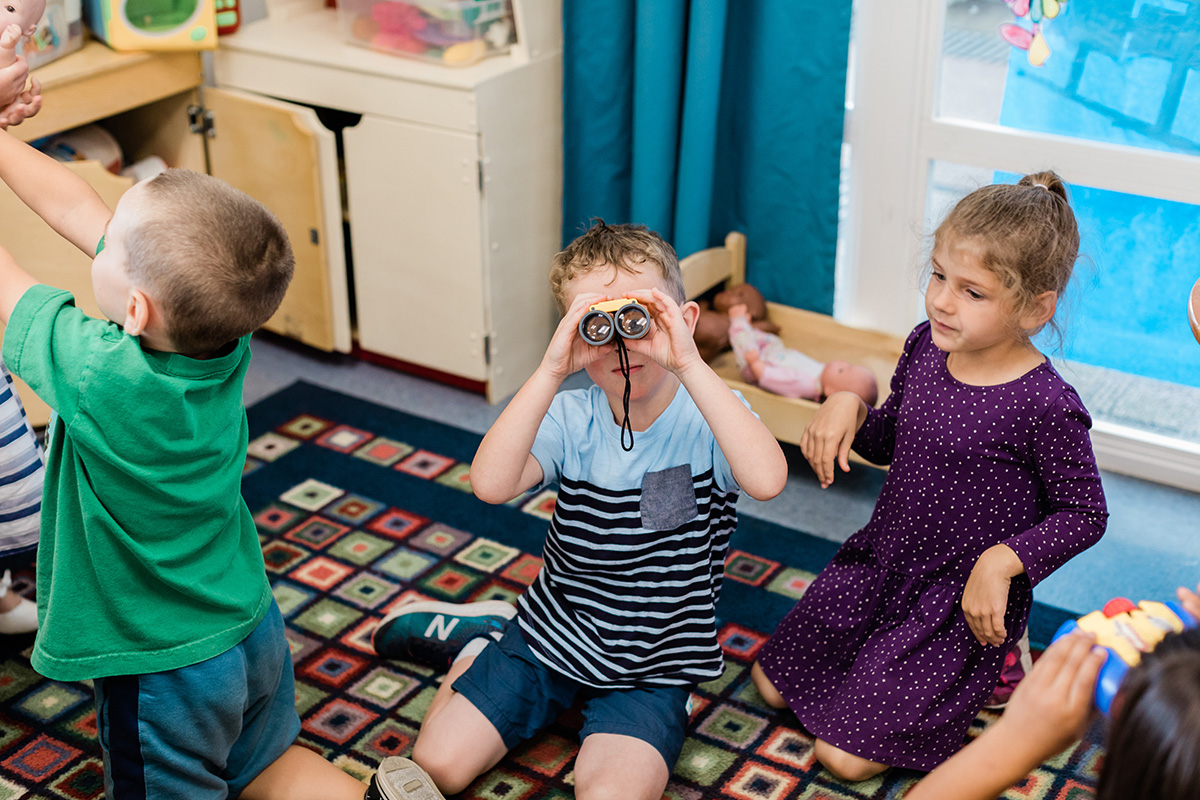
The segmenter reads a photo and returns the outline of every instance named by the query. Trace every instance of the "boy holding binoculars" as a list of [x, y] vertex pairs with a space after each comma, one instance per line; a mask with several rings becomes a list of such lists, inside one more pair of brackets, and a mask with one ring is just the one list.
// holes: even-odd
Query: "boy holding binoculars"
[[[692, 686], [720, 676], [724, 665], [717, 637], [715, 610], [740, 489], [761, 501], [775, 496], [786, 483], [787, 463], [772, 434], [699, 356], [692, 335], [700, 308], [685, 298], [678, 260], [671, 246], [643, 225], [605, 225], [601, 220], [556, 256], [549, 280], [563, 317], [540, 365], [486, 435], [471, 467], [474, 494], [490, 503], [501, 503], [557, 480], [561, 488], [544, 551], [545, 567], [517, 604], [515, 621], [466, 605], [423, 603], [411, 614], [402, 609], [381, 624], [374, 638], [380, 654], [414, 656], [422, 641], [455, 629], [464, 645], [429, 708], [413, 756], [445, 794], [458, 793], [518, 743], [536, 734], [578, 698], [583, 700], [584, 727], [575, 772], [578, 797], [660, 798], [684, 741]], [[610, 300], [635, 300], [649, 313], [648, 331], [631, 331], [597, 344], [586, 339], [579, 325], [594, 305]], [[561, 381], [585, 368], [596, 386], [559, 392]], [[625, 421], [638, 438], [631, 450], [622, 444]]]

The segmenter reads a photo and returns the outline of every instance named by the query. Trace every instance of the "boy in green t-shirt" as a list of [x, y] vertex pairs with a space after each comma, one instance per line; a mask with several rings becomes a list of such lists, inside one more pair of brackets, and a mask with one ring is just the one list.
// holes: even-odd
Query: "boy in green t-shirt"
[[272, 597], [253, 520], [239, 492], [248, 434], [241, 387], [249, 359], [249, 336], [274, 313], [292, 276], [293, 258], [285, 231], [267, 208], [212, 176], [174, 169], [129, 189], [112, 213], [91, 187], [63, 165], [0, 132], [0, 180], [62, 236], [91, 255], [93, 292], [108, 323], [76, 310], [71, 294], [39, 284], [0, 246], [0, 321], [6, 322], [2, 358], [57, 412], [49, 434], [37, 581], [39, 630], [32, 656], [33, 667], [54, 680], [93, 680], [109, 798], [364, 798], [395, 800], [435, 796], [426, 775], [406, 759], [386, 758], [368, 787], [294, 742], [301, 725], [294, 706], [293, 668], [280, 613]]

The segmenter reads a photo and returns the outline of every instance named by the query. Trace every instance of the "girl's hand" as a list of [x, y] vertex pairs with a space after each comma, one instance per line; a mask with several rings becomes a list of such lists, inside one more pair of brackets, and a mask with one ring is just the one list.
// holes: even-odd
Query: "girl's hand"
[[559, 323], [543, 358], [541, 367], [560, 382], [573, 373], [582, 369], [609, 353], [614, 346], [612, 342], [599, 346], [591, 345], [579, 336], [578, 331], [579, 322], [591, 306], [607, 299], [604, 295], [592, 293], [577, 295]]
[[[666, 369], [677, 374], [698, 363], [703, 363], [693, 337], [694, 320], [698, 313], [698, 306], [691, 301], [681, 306], [670, 296], [658, 289], [630, 291], [626, 296], [637, 300], [649, 310], [652, 320], [650, 331], [644, 338], [625, 341], [628, 350], [646, 355]], [[685, 311], [691, 316], [692, 323], [685, 316]]]
[[1193, 618], [1200, 622], [1200, 590], [1200, 585], [1197, 585], [1197, 591], [1192, 591], [1184, 587], [1177, 588], [1177, 596], [1186, 611], [1191, 614]]
[[1093, 713], [1095, 686], [1106, 657], [1104, 649], [1094, 647], [1095, 635], [1083, 632], [1075, 632], [1054, 642], [1037, 661], [1032, 671], [1018, 685], [998, 725], [1008, 732], [1016, 745], [1029, 753], [1030, 763], [1035, 765], [1063, 751], [1082, 736]]
[[961, 604], [966, 622], [981, 645], [999, 646], [1006, 640], [1004, 617], [1012, 578], [1024, 572], [1024, 568], [1016, 554], [1006, 545], [1000, 544], [990, 548], [981, 555], [974, 566], [964, 589]]
[[800, 444], [802, 452], [811, 465], [819, 480], [822, 488], [827, 488], [834, 480], [836, 463], [845, 472], [849, 471], [849, 454], [856, 433], [866, 417], [866, 407], [860, 398], [852, 392], [836, 392], [823, 402], [802, 433]]

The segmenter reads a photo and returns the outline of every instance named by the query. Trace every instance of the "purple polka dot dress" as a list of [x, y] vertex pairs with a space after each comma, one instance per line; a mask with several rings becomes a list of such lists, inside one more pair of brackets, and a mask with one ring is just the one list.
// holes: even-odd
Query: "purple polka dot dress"
[[[1012, 382], [994, 386], [968, 386], [950, 376], [945, 354], [933, 344], [927, 322], [918, 326], [908, 339], [891, 384], [891, 394], [880, 409], [871, 409], [853, 444], [864, 458], [892, 465], [868, 525], [848, 539], [760, 651], [759, 665], [810, 733], [850, 753], [893, 766], [930, 770], [961, 747], [968, 727], [996, 685], [1006, 655], [1025, 629], [1035, 584], [1102, 537], [1108, 515], [1089, 436], [1090, 417], [1074, 390], [1047, 361]], [[1002, 647], [981, 647], [968, 629], [960, 607], [961, 592], [978, 557], [997, 542], [1009, 545], [1028, 571], [1012, 582], [1005, 622], [1008, 638]]]

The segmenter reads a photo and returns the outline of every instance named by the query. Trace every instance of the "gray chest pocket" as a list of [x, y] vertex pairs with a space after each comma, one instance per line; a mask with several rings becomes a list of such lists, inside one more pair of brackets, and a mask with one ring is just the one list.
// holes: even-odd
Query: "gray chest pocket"
[[690, 465], [681, 465], [656, 472], [647, 473], [644, 477], [641, 489], [640, 512], [643, 527], [650, 530], [672, 530], [696, 518], [698, 510]]

